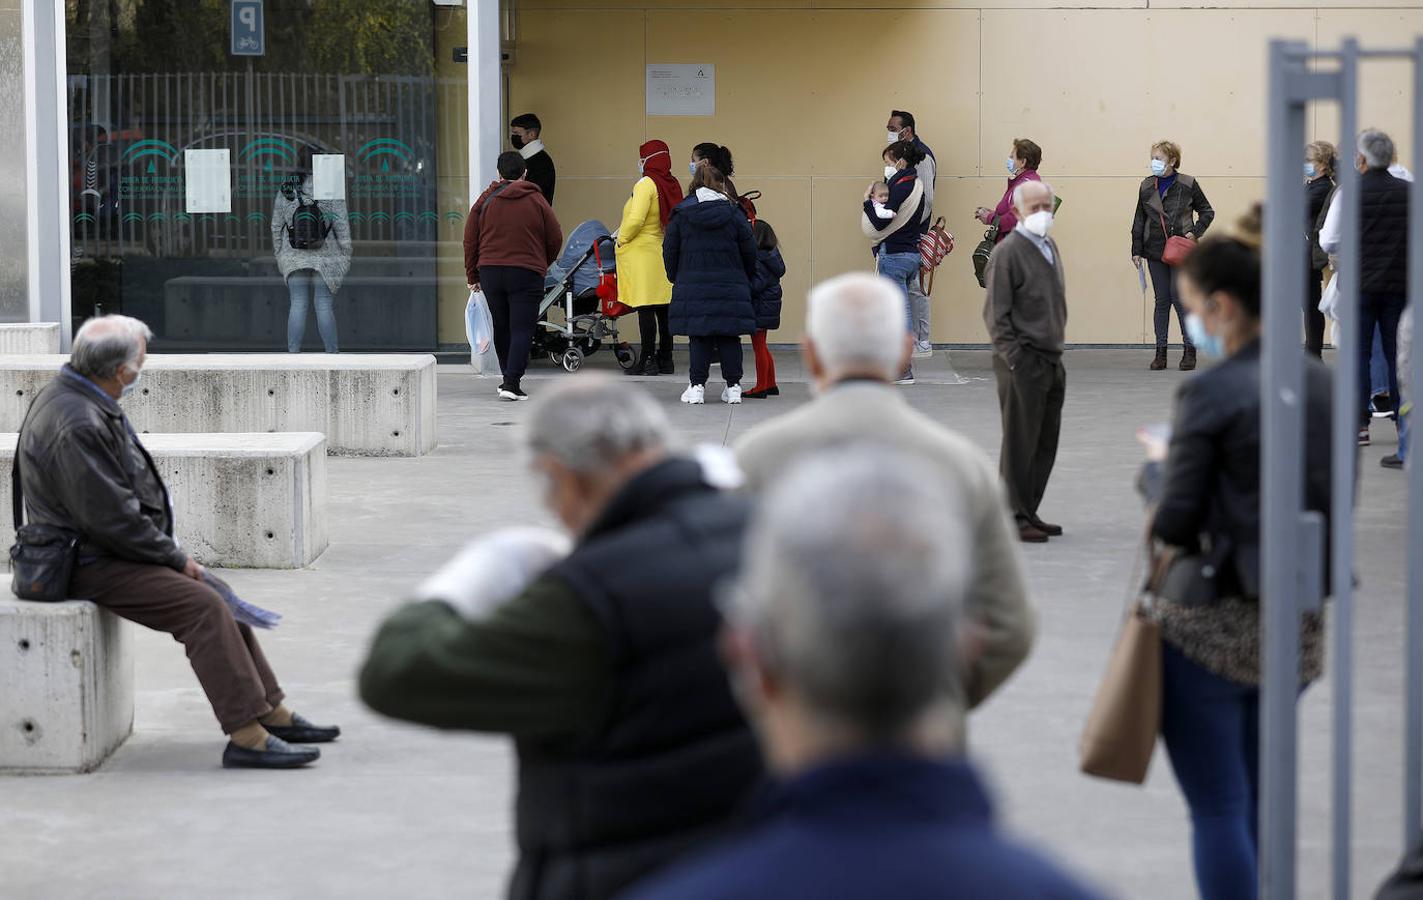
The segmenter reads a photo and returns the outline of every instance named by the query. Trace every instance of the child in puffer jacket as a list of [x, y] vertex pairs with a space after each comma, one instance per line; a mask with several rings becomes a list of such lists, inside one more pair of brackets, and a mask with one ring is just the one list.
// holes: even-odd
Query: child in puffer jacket
[[767, 346], [767, 333], [780, 327], [782, 292], [780, 280], [785, 274], [785, 265], [779, 250], [778, 238], [769, 223], [762, 219], [756, 219], [752, 228], [757, 250], [756, 276], [752, 284], [752, 297], [756, 312], [756, 332], [751, 336], [756, 366], [756, 382], [753, 388], [742, 395], [746, 398], [761, 399], [780, 395], [776, 380], [774, 359]]

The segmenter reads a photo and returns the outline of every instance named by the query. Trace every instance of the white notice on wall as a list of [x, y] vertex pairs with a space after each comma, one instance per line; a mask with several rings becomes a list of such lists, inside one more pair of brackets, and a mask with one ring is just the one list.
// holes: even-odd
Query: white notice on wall
[[715, 66], [710, 64], [648, 64], [646, 68], [646, 115], [651, 116], [713, 116], [715, 112]]
[[345, 200], [345, 177], [344, 154], [320, 154], [313, 156], [313, 191], [315, 200]]
[[217, 149], [191, 149], [184, 151], [186, 213], [227, 213], [232, 211], [230, 152], [227, 148]]

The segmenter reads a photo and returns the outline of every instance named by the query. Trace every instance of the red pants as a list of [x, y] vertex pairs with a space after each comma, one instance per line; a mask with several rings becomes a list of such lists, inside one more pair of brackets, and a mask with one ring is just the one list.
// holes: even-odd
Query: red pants
[[774, 359], [767, 345], [767, 330], [757, 330], [751, 339], [756, 367], [756, 380], [753, 390], [758, 391], [777, 386]]

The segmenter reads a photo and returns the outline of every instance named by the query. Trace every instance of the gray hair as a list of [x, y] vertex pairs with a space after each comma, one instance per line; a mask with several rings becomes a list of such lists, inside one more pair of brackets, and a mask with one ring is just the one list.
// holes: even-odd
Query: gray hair
[[665, 412], [645, 391], [609, 376], [588, 374], [575, 377], [558, 384], [535, 403], [524, 436], [525, 446], [534, 454], [548, 454], [573, 471], [591, 473], [635, 453], [666, 448], [671, 440], [671, 427]]
[[908, 325], [905, 299], [898, 287], [882, 276], [861, 272], [841, 275], [823, 282], [812, 289], [808, 297], [807, 332], [822, 363], [832, 375], [848, 369], [862, 368], [874, 371], [887, 380], [897, 376], [905, 350]]
[[75, 371], [87, 377], [105, 379], [114, 377], [123, 366], [137, 367], [140, 354], [147, 342], [153, 340], [153, 333], [145, 323], [137, 319], [121, 315], [108, 315], [89, 319], [80, 327], [73, 341], [70, 364]]
[[1386, 168], [1392, 163], [1396, 156], [1396, 150], [1393, 140], [1384, 132], [1373, 129], [1366, 129], [1360, 133], [1357, 142], [1358, 153], [1364, 158], [1367, 165], [1370, 169], [1381, 169]]
[[746, 538], [743, 576], [727, 610], [730, 621], [747, 630], [765, 665], [803, 700], [814, 720], [864, 741], [903, 739], [935, 705], [958, 694], [957, 625], [972, 569], [968, 530], [962, 499], [943, 475], [925, 461], [888, 447], [860, 444], [824, 452], [805, 461], [765, 500]]
[[1046, 189], [1049, 195], [1049, 199], [1055, 199], [1056, 195], [1054, 190], [1050, 184], [1044, 181], [1036, 181], [1029, 180], [1021, 183], [1014, 188], [1012, 195], [1012, 204], [1015, 209], [1022, 209], [1023, 200], [1026, 192], [1030, 185], [1036, 184]]

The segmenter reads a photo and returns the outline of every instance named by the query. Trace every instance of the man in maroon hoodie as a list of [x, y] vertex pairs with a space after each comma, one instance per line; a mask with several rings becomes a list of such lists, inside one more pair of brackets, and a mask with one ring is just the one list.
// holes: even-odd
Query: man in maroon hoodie
[[547, 268], [558, 256], [563, 238], [557, 219], [537, 185], [525, 180], [526, 162], [518, 152], [504, 152], [496, 160], [500, 178], [491, 184], [473, 205], [465, 223], [464, 251], [467, 282], [471, 291], [483, 291], [492, 318], [495, 348], [503, 377], [497, 396], [511, 402], [527, 398], [519, 385], [527, 365]]

